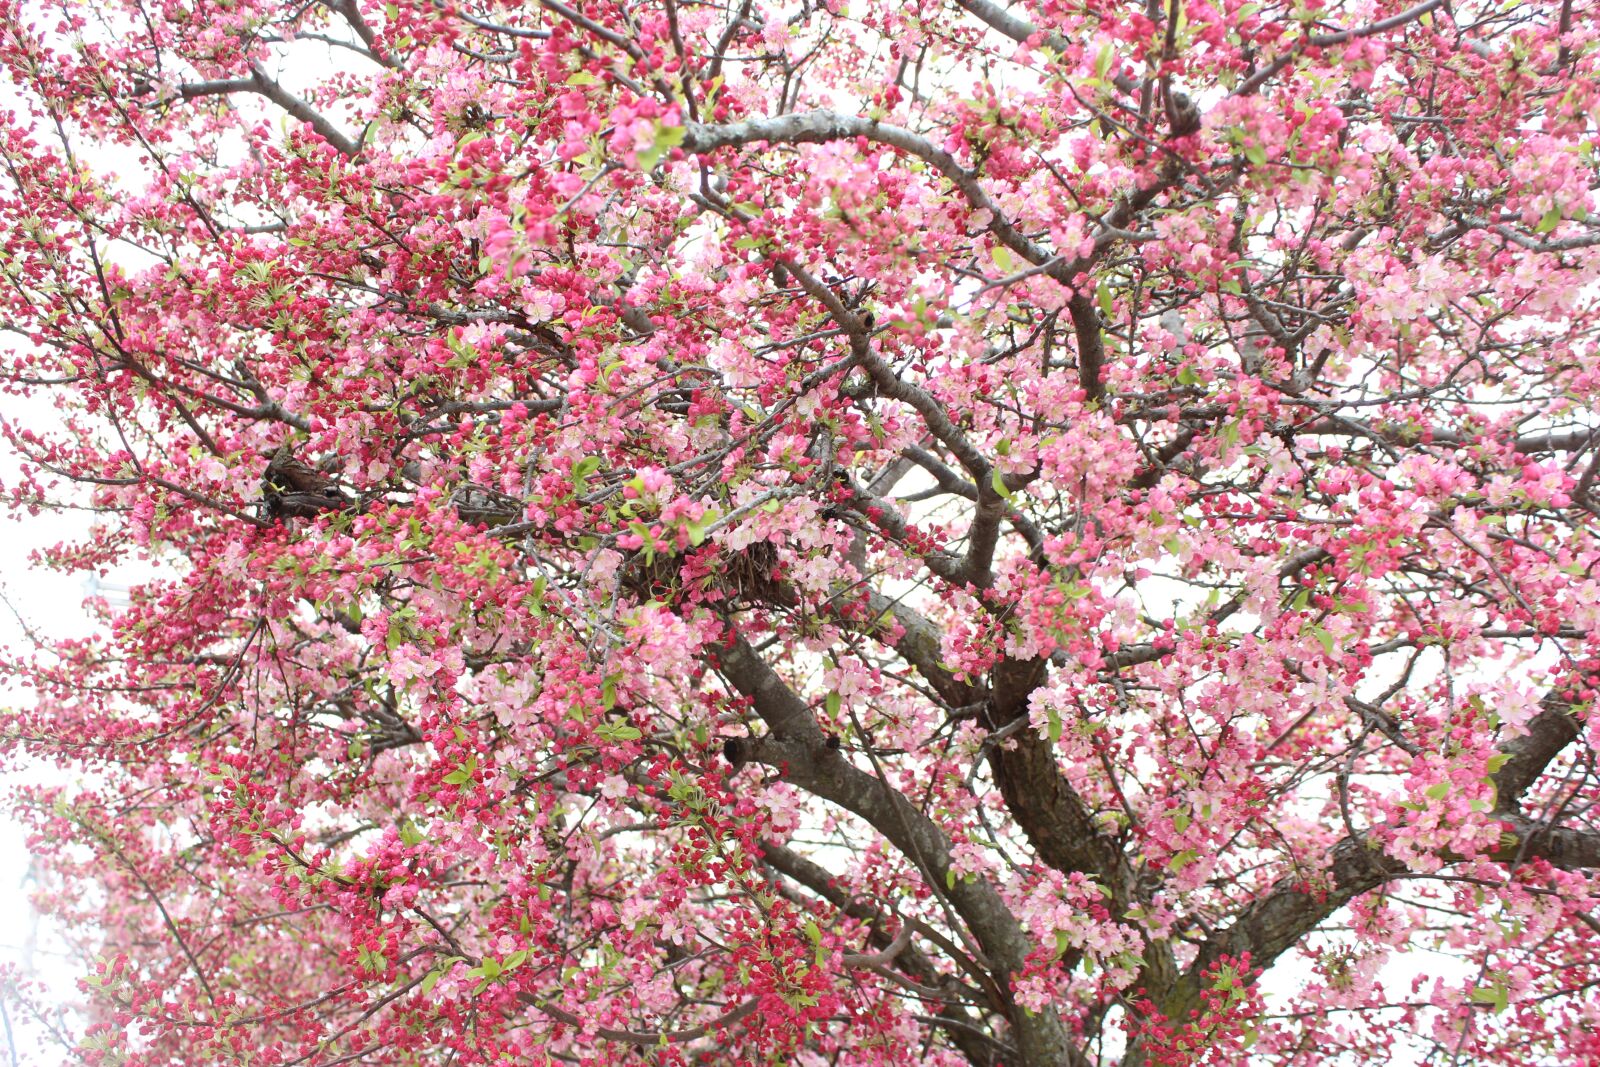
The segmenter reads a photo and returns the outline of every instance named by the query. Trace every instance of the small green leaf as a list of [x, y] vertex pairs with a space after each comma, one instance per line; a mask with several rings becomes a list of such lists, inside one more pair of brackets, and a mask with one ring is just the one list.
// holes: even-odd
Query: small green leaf
[[1010, 500], [1012, 495], [1010, 491], [1005, 484], [1004, 480], [1004, 476], [1001, 471], [997, 469], [993, 469], [991, 473], [991, 481], [992, 487], [997, 495], [1006, 500]]
[[620, 742], [636, 740], [642, 737], [642, 732], [637, 728], [630, 725], [615, 723], [606, 723], [596, 728], [595, 733], [602, 739], [609, 742]]
[[1317, 639], [1322, 646], [1325, 653], [1330, 656], [1334, 655], [1336, 643], [1334, 635], [1322, 627], [1314, 625], [1307, 628], [1308, 632]]
[[652, 171], [662, 157], [672, 149], [680, 146], [685, 142], [687, 131], [683, 126], [658, 126], [652, 147], [635, 153], [642, 171]]
[[1481, 986], [1473, 990], [1470, 995], [1471, 1002], [1488, 1006], [1497, 1014], [1508, 1007], [1508, 992], [1504, 986], [1494, 985], [1492, 986]]
[[573, 466], [572, 471], [574, 490], [575, 495], [582, 496], [586, 491], [588, 477], [599, 469], [602, 463], [601, 457], [596, 456], [590, 456], [579, 461]]
[[443, 780], [446, 784], [460, 786], [472, 781], [478, 765], [477, 756], [470, 756], [466, 762], [455, 770], [444, 776]]

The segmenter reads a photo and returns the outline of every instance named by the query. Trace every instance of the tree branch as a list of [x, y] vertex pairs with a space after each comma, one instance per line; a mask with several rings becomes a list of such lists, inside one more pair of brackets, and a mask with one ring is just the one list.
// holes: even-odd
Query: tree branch
[[312, 109], [306, 102], [291, 94], [256, 65], [251, 63], [251, 77], [182, 84], [177, 89], [178, 96], [187, 101], [206, 96], [227, 95], [243, 92], [252, 92], [267, 98], [293, 117], [310, 126], [322, 138], [347, 158], [352, 158], [359, 152], [359, 146], [339, 130], [324, 116]]
[[[900, 794], [878, 778], [859, 769], [828, 744], [809, 706], [769, 667], [741, 637], [735, 636], [719, 656], [721, 673], [736, 690], [750, 699], [770, 734], [745, 743], [747, 758], [778, 768], [787, 781], [866, 820], [920, 869], [932, 887], [946, 887], [948, 899], [986, 954], [1008, 998], [1010, 975], [1021, 969], [1033, 945], [988, 878], [961, 875], [953, 871], [949, 840], [943, 831]], [[1009, 1013], [1023, 1063], [1043, 1067], [1081, 1059], [1054, 1010], [1031, 1012], [1014, 1009]]]
[[[1328, 868], [1316, 875], [1292, 871], [1237, 916], [1232, 924], [1202, 945], [1198, 957], [1173, 988], [1162, 1009], [1168, 1018], [1182, 1018], [1198, 999], [1202, 972], [1221, 956], [1250, 952], [1254, 966], [1266, 966], [1350, 900], [1408, 871], [1406, 865], [1359, 837], [1346, 837], [1332, 848]], [[1509, 742], [1502, 750], [1511, 757], [1494, 775], [1499, 809], [1491, 815], [1503, 826], [1502, 842], [1486, 856], [1498, 863], [1513, 864], [1540, 858], [1562, 868], [1600, 869], [1600, 834], [1540, 823], [1519, 813], [1515, 802], [1555, 755], [1579, 734], [1569, 707], [1552, 696], [1531, 722], [1528, 733]], [[1446, 856], [1451, 863], [1465, 857]]]
[[[704, 1024], [679, 1031], [644, 1032], [601, 1027], [595, 1028], [594, 1033], [604, 1040], [646, 1047], [650, 1047], [665, 1043], [681, 1043], [694, 1040], [724, 1028], [753, 1013], [761, 1002], [761, 997], [752, 997], [745, 1002]], [[564, 1024], [582, 1030], [586, 1024], [584, 1020], [570, 1012], [542, 1001], [532, 994], [520, 993], [517, 998]]]
[[1542, 700], [1541, 711], [1529, 721], [1527, 733], [1508, 742], [1501, 751], [1510, 757], [1491, 777], [1496, 789], [1497, 806], [1509, 812], [1518, 812], [1521, 797], [1559, 752], [1579, 736], [1579, 725], [1570, 704], [1552, 694]]

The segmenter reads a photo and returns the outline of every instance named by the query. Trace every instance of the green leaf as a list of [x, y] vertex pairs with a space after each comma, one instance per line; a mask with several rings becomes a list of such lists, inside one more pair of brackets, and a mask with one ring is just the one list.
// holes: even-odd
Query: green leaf
[[1320, 626], [1314, 625], [1307, 627], [1307, 631], [1318, 640], [1327, 655], [1332, 656], [1335, 652], [1336, 642], [1333, 634]]
[[1097, 288], [1096, 296], [1101, 312], [1108, 321], [1114, 319], [1114, 310], [1113, 297], [1109, 286], [1102, 282]]
[[825, 961], [827, 953], [822, 942], [822, 932], [814, 920], [808, 919], [804, 930], [814, 946], [814, 966], [821, 967]]
[[587, 478], [602, 466], [602, 459], [597, 456], [590, 456], [580, 460], [573, 466], [572, 471], [575, 493], [581, 495], [585, 490]]
[[836, 717], [840, 710], [842, 704], [842, 700], [839, 693], [835, 691], [827, 694], [824, 704], [826, 712], [829, 717]]
[[636, 740], [642, 737], [642, 732], [637, 728], [630, 725], [615, 723], [606, 723], [596, 728], [595, 732], [600, 738], [609, 742], [619, 742]]
[[1267, 157], [1264, 149], [1260, 146], [1255, 144], [1247, 145], [1243, 148], [1243, 153], [1246, 159], [1254, 165], [1259, 166], [1263, 165], [1267, 162]]
[[652, 146], [635, 154], [642, 171], [653, 170], [662, 157], [672, 149], [680, 146], [685, 142], [687, 132], [686, 127], [658, 125]]
[[478, 765], [477, 756], [470, 756], [466, 762], [455, 770], [444, 776], [443, 780], [446, 784], [460, 786], [472, 781]]
[[1443, 800], [1448, 796], [1451, 790], [1451, 785], [1447, 782], [1438, 782], [1429, 786], [1424, 792], [1427, 797], [1437, 800]]
[[1504, 986], [1494, 985], [1492, 986], [1481, 986], [1473, 990], [1470, 995], [1471, 1002], [1489, 1006], [1493, 1012], [1497, 1014], [1508, 1007], [1508, 992]]
[[1010, 491], [1005, 484], [1003, 475], [1001, 471], [997, 469], [993, 469], [991, 473], [991, 481], [992, 487], [997, 495], [1006, 500], [1010, 500], [1012, 495]]
[[1552, 206], [1542, 217], [1536, 227], [1536, 233], [1543, 234], [1553, 231], [1562, 220], [1563, 216], [1559, 208]]

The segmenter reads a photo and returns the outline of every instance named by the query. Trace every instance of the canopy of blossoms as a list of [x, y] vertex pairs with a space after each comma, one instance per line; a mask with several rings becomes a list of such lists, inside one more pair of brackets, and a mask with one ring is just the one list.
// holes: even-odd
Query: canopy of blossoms
[[83, 534], [39, 560], [61, 570], [146, 575], [118, 605], [98, 599], [99, 637], [5, 651], [2, 668], [27, 696], [0, 715], [7, 761], [57, 769], [11, 801], [34, 835], [42, 907], [68, 932], [86, 967], [75, 1063], [147, 1065], [799, 1064], [803, 1065], [1572, 1064], [1600, 1059], [1600, 717], [1599, 197], [1600, 25], [1571, 0], [1024, 0], [395, 0], [0, 0], [0, 298], [12, 509], [80, 508]]

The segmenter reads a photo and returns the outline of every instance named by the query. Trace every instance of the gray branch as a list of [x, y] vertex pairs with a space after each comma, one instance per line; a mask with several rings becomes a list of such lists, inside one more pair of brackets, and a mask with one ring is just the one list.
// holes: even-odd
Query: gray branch
[[[902, 795], [875, 776], [856, 767], [829, 745], [810, 708], [742, 638], [736, 637], [720, 654], [720, 672], [739, 692], [749, 698], [770, 732], [764, 737], [743, 742], [742, 757], [778, 768], [785, 780], [864, 819], [919, 867], [932, 887], [941, 888], [982, 949], [1009, 999], [1009, 976], [1021, 969], [1033, 945], [988, 878], [959, 876], [952, 871], [950, 844], [946, 834]], [[1051, 1067], [1083, 1061], [1054, 1010], [1032, 1013], [1013, 1006], [1009, 1012], [1021, 1063], [1027, 1067]]]
[[185, 101], [207, 96], [228, 95], [244, 92], [253, 92], [273, 102], [293, 117], [308, 125], [321, 137], [347, 158], [354, 158], [360, 147], [342, 132], [327, 118], [314, 110], [304, 101], [290, 93], [253, 63], [250, 77], [189, 83], [178, 86], [177, 95]]

